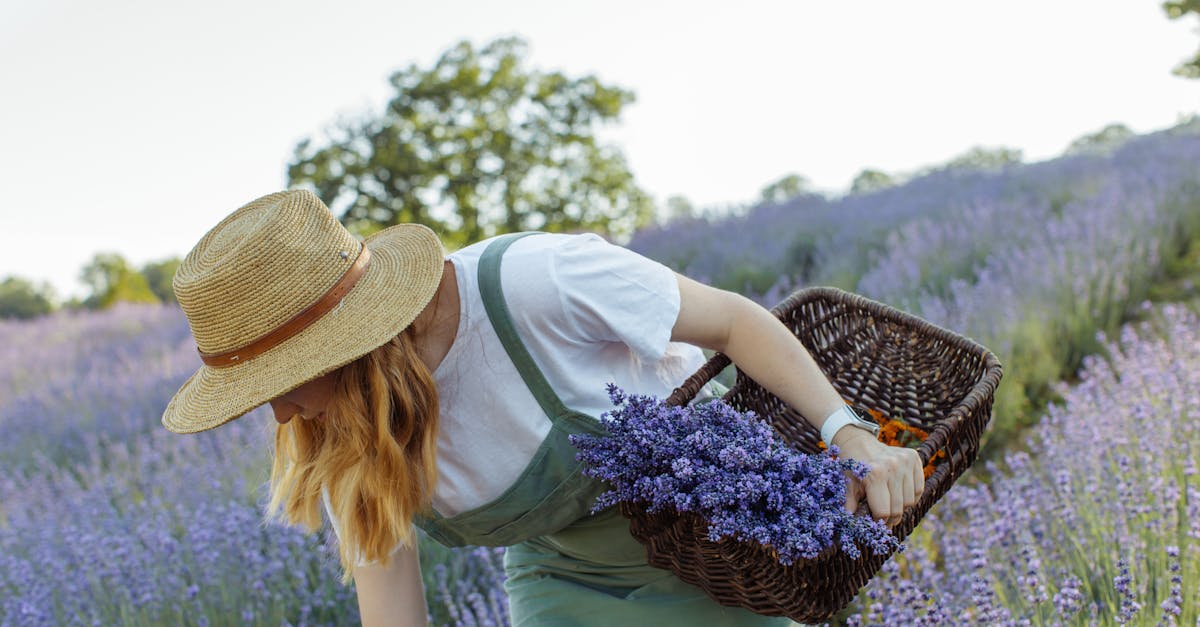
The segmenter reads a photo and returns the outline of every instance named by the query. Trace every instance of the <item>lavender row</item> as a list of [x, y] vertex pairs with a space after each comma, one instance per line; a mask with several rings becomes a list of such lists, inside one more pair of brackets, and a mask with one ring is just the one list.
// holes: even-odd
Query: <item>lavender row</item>
[[[217, 430], [189, 436], [167, 433], [158, 422], [168, 397], [200, 363], [178, 308], [140, 305], [92, 313], [61, 312], [36, 321], [0, 323], [0, 346], [6, 353], [0, 364], [0, 460], [0, 621], [0, 625], [127, 624], [210, 624], [311, 625], [356, 623], [355, 588], [340, 585], [337, 562], [326, 535], [304, 535], [300, 530], [263, 522], [263, 487], [269, 462], [272, 419], [262, 409]], [[503, 574], [496, 553], [426, 549], [426, 584], [431, 612], [438, 623], [503, 624]]]
[[62, 464], [89, 455], [90, 437], [120, 442], [160, 428], [157, 419], [176, 388], [200, 363], [184, 317], [177, 307], [121, 304], [105, 312], [60, 312], [34, 320], [0, 322], [0, 427], [7, 436], [0, 440], [0, 465], [7, 469], [26, 468], [34, 451]]
[[212, 433], [185, 438], [157, 431], [119, 442], [90, 435], [87, 456], [63, 467], [40, 455], [24, 473], [5, 473], [0, 482], [0, 625], [116, 624], [204, 624], [235, 621], [259, 624], [336, 624], [353, 610], [353, 591], [338, 584], [336, 563], [318, 539], [289, 528], [264, 525], [259, 505], [266, 450], [260, 427], [249, 422]]
[[1106, 357], [1089, 358], [1076, 387], [1060, 389], [1065, 402], [1051, 406], [1027, 442], [1028, 452], [1012, 452], [1002, 463], [989, 464], [990, 482], [964, 482], [946, 495], [910, 539], [910, 551], [893, 559], [861, 595], [847, 625], [1026, 624], [1043, 625], [1196, 624], [1200, 614], [1200, 448], [1200, 318], [1182, 307], [1168, 305], [1142, 326], [1124, 328], [1118, 341], [1106, 342]]
[[1075, 156], [993, 172], [943, 170], [883, 192], [831, 201], [806, 196], [784, 205], [760, 206], [747, 215], [710, 223], [695, 220], [637, 234], [630, 246], [683, 272], [750, 293], [766, 305], [776, 303], [794, 288], [812, 284], [836, 285], [904, 309], [989, 346], [1006, 365], [1006, 380], [997, 395], [994, 417], [1001, 433], [1016, 430], [1049, 383], [1074, 371], [1081, 357], [1096, 350], [1096, 331], [1114, 332], [1168, 263], [1182, 255], [1186, 243], [1200, 236], [1200, 135], [1194, 124], [1134, 139], [1109, 156]]

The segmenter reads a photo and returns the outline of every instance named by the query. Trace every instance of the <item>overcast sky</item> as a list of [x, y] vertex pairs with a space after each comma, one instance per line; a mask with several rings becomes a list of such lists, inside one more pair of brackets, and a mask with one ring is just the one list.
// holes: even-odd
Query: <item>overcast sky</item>
[[339, 117], [378, 111], [388, 95], [387, 75], [412, 63], [427, 67], [448, 47], [464, 38], [481, 45], [501, 35], [521, 35], [530, 42], [530, 66], [577, 75], [588, 73], [636, 92], [637, 101], [604, 137], [622, 147], [639, 183], [660, 202], [677, 193], [704, 207], [753, 200], [763, 186], [789, 172], [799, 172], [821, 190], [841, 193], [863, 167], [899, 173], [947, 160], [976, 145], [1018, 147], [1029, 161], [1054, 157], [1079, 136], [1119, 121], [1140, 134], [1174, 125], [1181, 115], [1200, 111], [1200, 82], [1174, 77], [1169, 70], [1200, 47], [1196, 19], [1169, 21], [1156, 0], [1057, 0], [861, 2], [669, 2], [610, 0], [600, 2], [444, 0], [423, 2], [211, 0], [183, 3], [166, 0], [0, 0], [0, 274], [50, 281], [61, 295], [82, 293], [77, 272], [98, 251], [119, 252], [137, 264], [185, 253], [216, 221], [248, 200], [285, 187], [285, 166], [298, 139], [319, 134]]

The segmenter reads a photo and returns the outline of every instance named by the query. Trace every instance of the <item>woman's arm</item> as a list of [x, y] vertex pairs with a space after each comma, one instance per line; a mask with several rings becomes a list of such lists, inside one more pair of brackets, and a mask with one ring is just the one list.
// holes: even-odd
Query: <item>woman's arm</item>
[[[672, 340], [689, 343], [727, 354], [741, 370], [803, 415], [815, 428], [820, 429], [825, 418], [845, 403], [804, 347], [785, 326], [768, 311], [745, 297], [704, 285], [677, 274], [680, 294], [680, 312], [672, 331]], [[873, 516], [893, 526], [899, 522], [905, 508], [914, 505], [923, 491], [924, 479], [919, 455], [915, 450], [884, 445], [863, 429], [848, 427], [839, 430], [833, 439], [843, 456], [866, 463], [872, 469], [863, 482], [854, 481], [848, 497], [847, 507], [853, 509], [864, 493]]]
[[392, 554], [390, 562], [386, 567], [375, 565], [359, 565], [354, 570], [354, 577], [362, 623], [365, 627], [406, 627], [427, 625], [427, 611], [416, 545], [399, 549]]

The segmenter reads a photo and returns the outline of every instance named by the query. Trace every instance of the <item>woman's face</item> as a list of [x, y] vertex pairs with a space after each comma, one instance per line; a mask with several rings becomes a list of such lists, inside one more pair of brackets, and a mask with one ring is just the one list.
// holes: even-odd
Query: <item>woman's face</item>
[[286, 424], [293, 416], [298, 415], [307, 420], [324, 418], [324, 413], [334, 389], [337, 371], [334, 371], [304, 384], [276, 398], [269, 401], [275, 418], [279, 424]]

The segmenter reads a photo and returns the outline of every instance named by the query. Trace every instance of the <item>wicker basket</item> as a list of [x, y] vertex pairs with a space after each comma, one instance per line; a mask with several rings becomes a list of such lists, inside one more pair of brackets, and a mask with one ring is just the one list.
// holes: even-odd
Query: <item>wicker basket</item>
[[[859, 407], [875, 409], [930, 433], [918, 450], [924, 464], [939, 450], [946, 453], [927, 480], [922, 497], [893, 530], [898, 539], [905, 539], [924, 515], [976, 458], [981, 436], [989, 420], [995, 391], [1003, 370], [996, 356], [975, 342], [886, 305], [835, 288], [819, 287], [798, 291], [772, 310], [799, 338], [841, 395]], [[762, 545], [731, 540], [708, 541], [706, 521], [692, 513], [659, 512], [650, 515], [638, 504], [621, 504], [622, 513], [631, 520], [631, 533], [645, 545], [650, 564], [672, 571], [683, 580], [701, 588], [722, 605], [743, 607], [762, 615], [786, 616], [801, 622], [825, 621], [847, 605], [886, 560], [867, 551], [856, 561], [835, 550], [817, 558], [782, 567]], [[723, 398], [739, 410], [752, 410], [766, 418], [791, 446], [808, 453], [817, 453], [820, 434], [799, 415], [738, 370], [735, 384]], [[669, 397], [668, 403], [686, 404], [731, 362], [719, 353]]]

